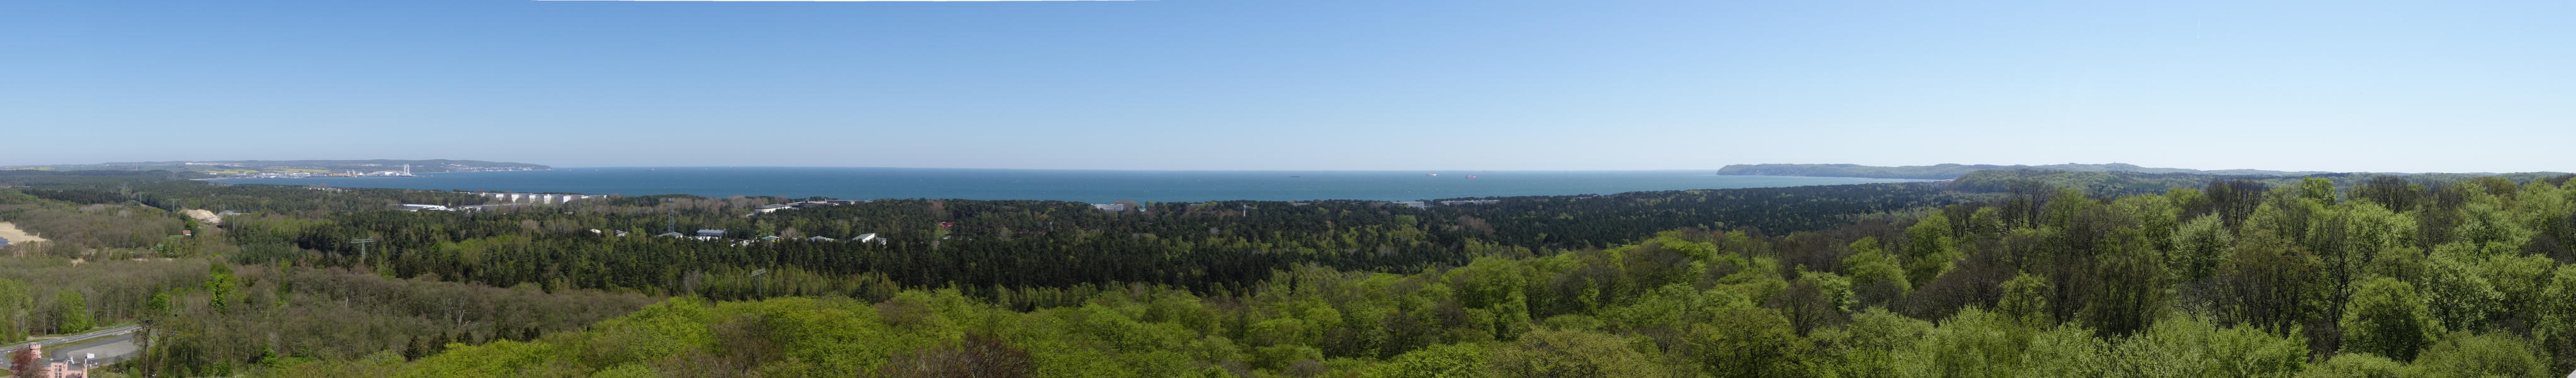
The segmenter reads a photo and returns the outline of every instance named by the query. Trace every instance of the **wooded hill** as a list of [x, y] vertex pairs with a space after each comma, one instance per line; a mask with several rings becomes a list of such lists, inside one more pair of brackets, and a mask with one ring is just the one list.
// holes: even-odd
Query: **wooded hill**
[[1211, 292], [1160, 285], [1124, 285], [1091, 293], [1078, 303], [1021, 308], [951, 289], [904, 290], [883, 298], [820, 296], [741, 301], [677, 298], [584, 331], [458, 348], [413, 362], [390, 358], [290, 363], [259, 371], [261, 375], [443, 377], [561, 376], [1530, 377], [1581, 376], [1696, 377], [1898, 376], [1911, 377], [2544, 377], [2576, 367], [2576, 284], [2576, 258], [2559, 241], [2576, 236], [2576, 195], [2561, 179], [2516, 183], [2500, 178], [2406, 186], [2410, 192], [2349, 194], [2328, 179], [2309, 178], [2285, 187], [2230, 180], [2159, 194], [2091, 198], [2071, 188], [1947, 206], [1919, 217], [1780, 236], [1681, 229], [1627, 245], [1524, 256], [1482, 256], [1465, 265], [1406, 272], [1376, 272], [1310, 267], [1286, 270], [1242, 290]]
[[[1368, 201], [1162, 203], [1117, 213], [1056, 201], [896, 200], [753, 215], [751, 208], [789, 198], [632, 197], [466, 213], [386, 211], [388, 201], [453, 199], [454, 193], [209, 184], [132, 175], [8, 179], [27, 187], [0, 190], [0, 216], [45, 235], [75, 227], [127, 229], [10, 248], [0, 268], [0, 300], [54, 331], [84, 324], [155, 319], [151, 356], [114, 369], [161, 376], [622, 377], [626, 376], [1471, 377], [1592, 376], [2174, 376], [2544, 376], [2576, 365], [2576, 290], [2576, 194], [2565, 176], [2369, 177], [2248, 180], [2232, 177], [2020, 172], [1949, 182], [1627, 193], [1607, 196], [1514, 197], [1497, 203], [1416, 209]], [[167, 219], [189, 204], [224, 204], [248, 213], [215, 226]], [[721, 241], [649, 237], [652, 231], [726, 229]], [[767, 236], [847, 238], [868, 232], [887, 242], [752, 240]], [[112, 268], [129, 278], [97, 283], [67, 272]], [[136, 239], [171, 227], [195, 231], [195, 238]], [[269, 336], [242, 333], [273, 324], [294, 330]]]

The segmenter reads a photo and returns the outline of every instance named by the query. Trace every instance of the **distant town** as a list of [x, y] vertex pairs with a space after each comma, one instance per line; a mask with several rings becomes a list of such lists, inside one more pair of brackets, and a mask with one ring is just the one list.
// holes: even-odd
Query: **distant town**
[[198, 174], [205, 178], [301, 178], [324, 177], [410, 177], [423, 173], [550, 170], [549, 166], [525, 163], [438, 159], [432, 160], [378, 160], [292, 160], [270, 161], [257, 160], [140, 162], [60, 165], [0, 166], [0, 170], [83, 171], [121, 170], [128, 171], [147, 171], [158, 170]]
[[[397, 170], [366, 171], [356, 170], [348, 170], [333, 172], [309, 168], [280, 168], [274, 171], [266, 170], [241, 169], [205, 172], [218, 178], [298, 178], [321, 177], [416, 177], [411, 165], [405, 163]], [[448, 172], [495, 171], [513, 171], [536, 170], [529, 168], [495, 168], [475, 167], [456, 167]]]

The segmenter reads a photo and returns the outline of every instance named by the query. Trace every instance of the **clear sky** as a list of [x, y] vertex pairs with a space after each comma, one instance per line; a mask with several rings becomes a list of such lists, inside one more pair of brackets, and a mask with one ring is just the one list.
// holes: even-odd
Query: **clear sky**
[[1389, 1], [885, 2], [855, 3], [435, 1], [29, 1], [0, 1], [0, 165], [230, 159], [457, 158], [578, 166], [840, 166], [1147, 169], [1708, 169], [1734, 163], [1987, 164], [2128, 163], [2160, 167], [2359, 171], [2576, 171], [2576, 2], [2291, 2]]

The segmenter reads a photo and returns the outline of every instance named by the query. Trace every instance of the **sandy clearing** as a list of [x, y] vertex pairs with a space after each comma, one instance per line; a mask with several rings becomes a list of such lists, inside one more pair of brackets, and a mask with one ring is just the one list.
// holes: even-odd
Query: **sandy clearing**
[[213, 225], [221, 225], [222, 218], [210, 211], [202, 209], [189, 209], [182, 212], [190, 217], [198, 220], [202, 223]]
[[33, 242], [41, 242], [47, 240], [45, 239], [23, 231], [18, 228], [13, 224], [5, 222], [0, 222], [0, 239], [7, 239], [10, 243]]

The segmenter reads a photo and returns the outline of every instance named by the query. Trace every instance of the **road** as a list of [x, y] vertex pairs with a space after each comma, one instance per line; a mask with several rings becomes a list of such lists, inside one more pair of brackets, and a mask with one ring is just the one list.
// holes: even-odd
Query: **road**
[[[31, 345], [40, 344], [45, 347], [45, 355], [49, 358], [72, 356], [76, 353], [96, 353], [100, 364], [123, 360], [139, 353], [139, 349], [133, 342], [133, 333], [141, 329], [140, 325], [130, 325], [122, 327], [113, 328], [35, 342], [0, 347], [0, 356], [7, 356]], [[59, 344], [103, 337], [118, 336], [112, 338], [73, 347], [69, 350], [59, 350], [54, 347]], [[0, 358], [0, 366], [8, 366], [14, 363], [4, 358]]]
[[81, 345], [66, 347], [58, 350], [49, 345], [46, 351], [46, 355], [58, 357], [81, 356], [85, 354], [93, 354], [98, 357], [90, 362], [94, 365], [105, 365], [131, 358], [140, 353], [139, 347], [133, 342], [136, 335], [129, 333], [111, 338]]

